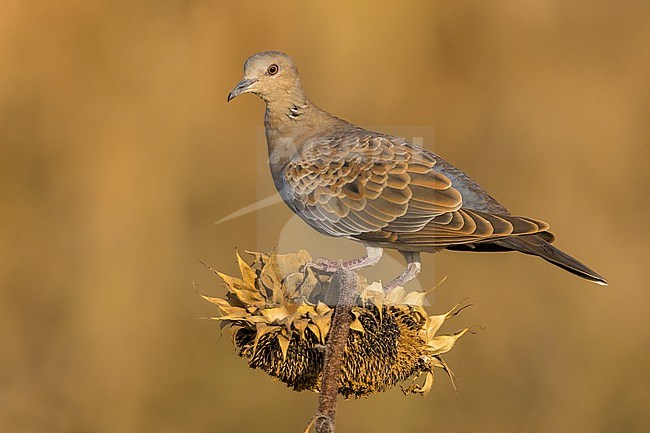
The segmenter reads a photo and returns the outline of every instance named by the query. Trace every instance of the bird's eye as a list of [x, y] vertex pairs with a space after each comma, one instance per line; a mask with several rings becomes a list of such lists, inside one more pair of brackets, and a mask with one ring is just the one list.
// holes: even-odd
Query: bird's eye
[[269, 66], [267, 70], [268, 75], [275, 75], [278, 71], [279, 69], [277, 65], [275, 64], [273, 64]]

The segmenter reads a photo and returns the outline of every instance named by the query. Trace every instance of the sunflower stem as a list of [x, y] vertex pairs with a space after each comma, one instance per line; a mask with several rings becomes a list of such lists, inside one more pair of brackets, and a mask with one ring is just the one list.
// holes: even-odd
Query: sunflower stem
[[336, 305], [326, 345], [318, 410], [315, 420], [316, 433], [334, 433], [340, 372], [352, 317], [351, 310], [357, 298], [359, 281], [358, 275], [352, 271], [339, 267], [331, 280], [331, 289], [334, 293], [338, 293], [338, 301]]

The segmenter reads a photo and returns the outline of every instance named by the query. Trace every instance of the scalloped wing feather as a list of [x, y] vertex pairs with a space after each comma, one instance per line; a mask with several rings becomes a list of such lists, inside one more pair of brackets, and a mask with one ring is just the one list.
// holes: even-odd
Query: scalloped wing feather
[[[340, 138], [322, 138], [308, 143], [283, 171], [283, 198], [307, 223], [320, 232], [332, 236], [349, 236], [363, 241], [401, 249], [418, 248], [426, 249], [486, 241], [547, 231], [547, 223], [528, 218], [513, 216], [468, 176], [431, 152], [400, 139], [359, 130], [356, 134], [349, 131]], [[465, 195], [471, 199], [464, 202]]]

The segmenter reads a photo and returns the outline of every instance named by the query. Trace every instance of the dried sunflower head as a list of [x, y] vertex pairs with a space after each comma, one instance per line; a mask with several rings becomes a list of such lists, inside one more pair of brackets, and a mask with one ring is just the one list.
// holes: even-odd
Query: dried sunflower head
[[[331, 275], [315, 273], [313, 269], [305, 266], [312, 259], [306, 251], [290, 254], [278, 254], [250, 253], [256, 258], [250, 266], [237, 254], [241, 277], [233, 277], [217, 272], [226, 284], [228, 291], [225, 299], [202, 296], [219, 308], [221, 315], [213, 318], [230, 327], [233, 342], [240, 356], [247, 359], [251, 368], [259, 368], [298, 391], [305, 390], [319, 391], [324, 352], [332, 317], [334, 300], [328, 299], [328, 286]], [[352, 320], [339, 381], [339, 393], [347, 398], [351, 396], [360, 397], [383, 391], [409, 379], [414, 380], [411, 385], [402, 389], [406, 393], [428, 394], [432, 386], [434, 368], [441, 368], [453, 379], [451, 371], [441, 356], [453, 348], [456, 341], [470, 329], [464, 328], [451, 335], [436, 335], [443, 323], [462, 309], [458, 305], [444, 314], [429, 316], [422, 306], [426, 293], [420, 292], [406, 293], [402, 287], [385, 294], [379, 282], [367, 285], [362, 279], [363, 289], [359, 297], [358, 305], [352, 308]], [[416, 379], [425, 375], [423, 386], [416, 384]]]

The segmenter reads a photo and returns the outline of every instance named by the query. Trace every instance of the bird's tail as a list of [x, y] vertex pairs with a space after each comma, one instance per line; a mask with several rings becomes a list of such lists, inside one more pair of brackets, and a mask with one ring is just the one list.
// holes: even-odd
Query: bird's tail
[[565, 270], [583, 278], [601, 285], [608, 285], [607, 281], [601, 276], [576, 259], [565, 253], [553, 246], [538, 234], [512, 237], [492, 242], [506, 249], [518, 251], [527, 254], [538, 256], [551, 263]]

